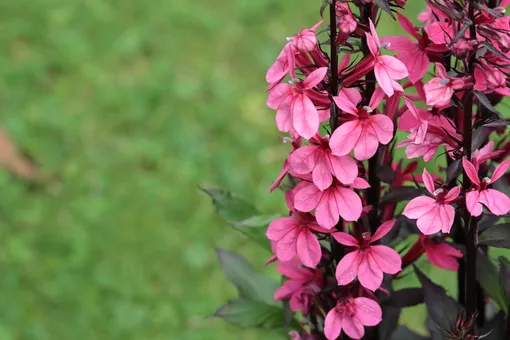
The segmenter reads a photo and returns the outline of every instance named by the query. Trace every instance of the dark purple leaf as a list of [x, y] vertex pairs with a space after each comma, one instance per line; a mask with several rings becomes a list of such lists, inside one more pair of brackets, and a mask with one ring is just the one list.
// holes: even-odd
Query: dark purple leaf
[[491, 227], [486, 230], [479, 236], [478, 243], [495, 247], [502, 248], [510, 248], [510, 223], [501, 223], [503, 224], [498, 224]]
[[390, 17], [394, 19], [395, 21], [395, 17], [393, 14], [389, 5], [389, 4], [388, 0], [373, 0], [373, 3], [378, 7], [385, 12], [390, 15]]
[[508, 308], [509, 300], [504, 289], [499, 282], [499, 276], [498, 269], [494, 263], [490, 260], [488, 256], [479, 249], [478, 248], [476, 263], [476, 274], [477, 280], [488, 295], [497, 303], [501, 310], [507, 312]]
[[485, 41], [480, 43], [487, 49], [487, 50], [500, 57], [508, 60], [509, 58], [495, 47], [495, 46]]
[[380, 166], [377, 172], [377, 175], [380, 180], [386, 183], [391, 184], [392, 184], [396, 174], [395, 172], [390, 166], [386, 165], [381, 165], [383, 166]]
[[410, 330], [406, 327], [401, 325], [397, 329], [393, 334], [390, 339], [391, 340], [430, 340], [430, 338], [419, 335]]
[[499, 275], [499, 281], [500, 285], [502, 285], [506, 293], [507, 297], [510, 297], [510, 261], [509, 261], [504, 257], [499, 257], [500, 270]]
[[473, 133], [472, 140], [472, 152], [480, 148], [480, 147], [486, 140], [491, 131], [487, 128], [483, 126], [479, 126]]
[[481, 105], [491, 112], [495, 114], [500, 118], [504, 118], [503, 117], [495, 108], [490, 102], [488, 98], [482, 92], [475, 90], [473, 92], [478, 99], [480, 104]]
[[478, 335], [480, 336], [479, 340], [497, 340], [506, 339], [506, 328], [505, 315], [503, 312], [499, 312], [496, 316], [484, 324], [482, 328], [479, 330]]
[[462, 170], [462, 164], [461, 159], [458, 159], [454, 161], [447, 167], [446, 172], [446, 177], [445, 184], [447, 185], [451, 183], [452, 181], [456, 179]]
[[495, 120], [483, 123], [482, 127], [483, 126], [488, 127], [502, 127], [510, 125], [510, 119], [498, 119], [496, 120]]
[[424, 303], [424, 293], [422, 288], [407, 288], [399, 290], [392, 292], [392, 293], [388, 302], [386, 302], [390, 305], [401, 308], [408, 307]]
[[499, 216], [484, 214], [483, 214], [478, 224], [478, 228], [479, 232], [482, 232], [486, 230], [496, 224], [496, 223], [500, 218]]
[[446, 294], [444, 288], [434, 283], [427, 277], [415, 266], [414, 267], [416, 274], [422, 286], [424, 294], [424, 299], [428, 313], [433, 322], [441, 329], [445, 330], [454, 325], [457, 317], [463, 311], [463, 307], [454, 299]]
[[394, 306], [388, 305], [383, 305], [382, 308], [383, 314], [383, 318], [380, 324], [378, 325], [379, 337], [380, 340], [388, 340], [396, 330], [398, 326], [398, 322], [401, 310], [400, 308]]
[[395, 188], [381, 198], [380, 204], [397, 203], [401, 201], [410, 200], [421, 195], [422, 191], [418, 188], [405, 186], [406, 187], [401, 187]]

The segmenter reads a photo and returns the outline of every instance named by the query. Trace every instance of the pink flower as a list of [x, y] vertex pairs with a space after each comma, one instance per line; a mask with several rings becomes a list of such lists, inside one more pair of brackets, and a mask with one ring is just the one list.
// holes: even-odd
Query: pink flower
[[333, 98], [338, 107], [348, 115], [350, 120], [340, 125], [331, 136], [330, 145], [333, 155], [342, 156], [346, 155], [354, 149], [354, 155], [357, 160], [366, 160], [370, 158], [375, 154], [380, 143], [386, 145], [392, 140], [394, 127], [392, 120], [384, 114], [368, 114], [375, 110], [383, 98], [384, 95], [380, 88], [377, 89], [371, 99], [369, 106], [357, 107], [361, 100], [361, 95], [355, 88], [345, 88], [340, 91], [338, 96]]
[[420, 236], [420, 241], [425, 250], [426, 255], [430, 263], [439, 268], [453, 271], [457, 271], [459, 265], [457, 259], [463, 257], [462, 252], [445, 242], [435, 242], [431, 237]]
[[[282, 181], [290, 170], [290, 166], [289, 162], [287, 157], [287, 159], [285, 159], [284, 164], [282, 170], [272, 185], [270, 189], [270, 193], [271, 192], [277, 188], [278, 188]], [[302, 139], [298, 136], [295, 140], [286, 137], [282, 138], [283, 142], [286, 143], [290, 141], [292, 145], [293, 149], [290, 153], [289, 156], [296, 150], [301, 146]]]
[[352, 282], [356, 276], [363, 287], [373, 291], [380, 287], [383, 279], [383, 273], [395, 274], [401, 270], [401, 259], [398, 253], [391, 248], [383, 245], [370, 245], [385, 236], [391, 230], [395, 223], [395, 220], [384, 222], [377, 230], [372, 237], [370, 233], [363, 233], [362, 238], [359, 240], [348, 234], [343, 232], [337, 232], [332, 234], [335, 239], [343, 245], [356, 248], [357, 249], [345, 255], [339, 263], [336, 269], [336, 277], [339, 285], [346, 285]]
[[298, 259], [294, 258], [293, 260], [286, 262], [279, 262], [277, 268], [280, 274], [288, 278], [275, 292], [274, 297], [275, 301], [285, 300], [290, 299], [290, 306], [293, 312], [301, 311], [304, 316], [308, 315], [310, 308], [313, 303], [314, 296], [321, 291], [323, 284], [323, 272], [319, 270], [303, 267]]
[[505, 96], [510, 96], [510, 90], [506, 84], [506, 78], [504, 74], [497, 68], [488, 65], [486, 60], [480, 59], [479, 63], [476, 65], [474, 73], [475, 80], [475, 84], [474, 89], [486, 93], [490, 93], [494, 92], [500, 95]]
[[[322, 228], [331, 229], [338, 223], [340, 215], [345, 221], [356, 221], [361, 216], [362, 208], [362, 202], [359, 196], [355, 193], [353, 189], [341, 186], [337, 181], [333, 181], [333, 184], [322, 192], [315, 184], [311, 183], [304, 184], [295, 195], [294, 204], [295, 209], [304, 212], [309, 212], [315, 209], [315, 215], [318, 223]], [[358, 183], [355, 180], [351, 186], [356, 187]]]
[[352, 12], [350, 8], [348, 3], [344, 2], [336, 2], [336, 13], [339, 31], [339, 35], [346, 40], [350, 34], [356, 30], [357, 25], [357, 21]]
[[353, 339], [361, 339], [364, 335], [364, 326], [374, 326], [380, 323], [382, 319], [382, 310], [378, 303], [371, 299], [364, 297], [356, 297], [358, 298], [347, 297], [338, 301], [336, 306], [330, 310], [326, 316], [324, 323], [324, 334], [328, 340], [334, 340], [338, 338], [343, 329], [346, 335]]
[[444, 233], [449, 233], [454, 222], [455, 210], [453, 206], [449, 204], [455, 201], [459, 195], [461, 190], [459, 185], [448, 191], [442, 188], [435, 190], [433, 179], [424, 167], [422, 178], [426, 188], [433, 197], [425, 196], [416, 197], [408, 203], [404, 210], [403, 215], [411, 219], [417, 219], [417, 227], [423, 234], [428, 235], [436, 233], [440, 231]]
[[482, 203], [495, 215], [498, 216], [504, 215], [510, 211], [510, 198], [505, 194], [497, 190], [488, 188], [488, 186], [496, 181], [504, 175], [510, 165], [510, 160], [502, 162], [494, 171], [491, 178], [486, 177], [480, 181], [475, 166], [471, 162], [464, 158], [463, 159], [463, 166], [466, 173], [476, 188], [466, 194], [466, 206], [471, 215], [476, 217], [481, 215], [482, 211]]
[[350, 155], [338, 156], [333, 155], [329, 146], [329, 136], [322, 137], [317, 135], [310, 140], [310, 145], [301, 147], [293, 152], [289, 157], [289, 164], [293, 171], [298, 174], [307, 174], [312, 173], [313, 182], [320, 190], [324, 190], [331, 186], [334, 176], [343, 184], [351, 184], [357, 176], [358, 172], [358, 166]]
[[439, 55], [448, 50], [444, 44], [429, 44], [428, 38], [418, 34], [416, 28], [408, 18], [399, 13], [397, 19], [406, 32], [416, 39], [419, 43], [415, 43], [408, 38], [403, 36], [395, 36], [385, 37], [380, 40], [384, 43], [388, 43], [386, 48], [393, 51], [399, 52], [397, 58], [403, 62], [407, 69], [409, 74], [409, 79], [413, 84], [422, 79], [429, 67], [430, 63], [429, 54], [434, 56]]
[[314, 50], [317, 45], [317, 40], [315, 32], [318, 27], [322, 24], [324, 20], [321, 21], [309, 29], [302, 29], [300, 33], [289, 39], [299, 52], [310, 52]]
[[266, 74], [266, 81], [271, 85], [267, 88], [269, 89], [273, 88], [276, 84], [280, 83], [287, 74], [290, 73], [291, 77], [295, 79], [295, 55], [297, 52], [295, 47], [289, 42], [282, 50], [275, 62], [271, 65]]
[[321, 248], [319, 242], [314, 233], [314, 232], [325, 233], [329, 233], [330, 231], [319, 226], [312, 215], [297, 212], [291, 217], [283, 217], [273, 220], [269, 225], [266, 235], [268, 239], [276, 242], [276, 255], [280, 261], [289, 261], [297, 255], [303, 264], [308, 267], [315, 268], [321, 259]]
[[446, 70], [442, 64], [436, 62], [436, 69], [438, 77], [432, 79], [424, 85], [424, 89], [426, 97], [426, 105], [433, 106], [440, 108], [444, 108], [450, 106], [450, 102], [453, 95], [454, 91], [465, 88], [469, 84], [463, 79], [449, 77]]
[[267, 106], [273, 109], [277, 110], [276, 119], [276, 123], [279, 130], [283, 132], [288, 132], [294, 129], [301, 136], [308, 139], [314, 136], [318, 131], [320, 120], [319, 113], [312, 99], [319, 101], [326, 106], [330, 104], [326, 94], [322, 95], [312, 89], [324, 79], [327, 72], [327, 67], [322, 67], [309, 74], [304, 81], [295, 81], [296, 88], [288, 84], [284, 83], [276, 85], [271, 91], [268, 97]]
[[487, 160], [492, 159], [498, 157], [504, 153], [506, 151], [502, 150], [492, 151], [494, 147], [494, 141], [491, 140], [483, 147], [477, 150], [473, 153], [472, 158], [471, 160], [477, 172], [479, 171], [481, 165], [487, 161]]
[[371, 53], [375, 59], [374, 71], [376, 79], [383, 90], [388, 96], [392, 96], [396, 90], [403, 92], [403, 89], [401, 85], [394, 80], [401, 80], [409, 75], [405, 65], [401, 61], [394, 57], [390, 56], [380, 55], [380, 48], [381, 44], [374, 25], [370, 19], [370, 28], [371, 34], [365, 33], [366, 35], [367, 43]]

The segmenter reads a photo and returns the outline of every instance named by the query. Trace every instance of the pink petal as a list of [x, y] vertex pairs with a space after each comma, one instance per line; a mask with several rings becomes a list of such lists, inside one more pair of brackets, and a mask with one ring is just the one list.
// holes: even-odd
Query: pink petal
[[381, 43], [379, 39], [378, 35], [376, 31], [375, 25], [373, 23], [371, 19], [369, 19], [369, 22], [370, 32], [373, 38], [375, 43], [377, 46], [378, 48], [381, 44]]
[[381, 245], [377, 245], [373, 246], [370, 246], [370, 251], [368, 256], [372, 256], [374, 260], [382, 271], [389, 274], [395, 274], [402, 270], [401, 269], [402, 261], [400, 255], [393, 249], [387, 246]]
[[270, 109], [277, 110], [284, 100], [288, 97], [292, 90], [292, 86], [290, 84], [282, 83], [284, 84], [278, 84], [270, 91], [266, 104]]
[[287, 160], [286, 161], [285, 159], [283, 168], [282, 170], [271, 187], [270, 190], [270, 192], [274, 191], [277, 187], [278, 188], [284, 178], [290, 169], [290, 166]]
[[374, 111], [384, 98], [385, 96], [385, 94], [381, 87], [376, 87], [376, 88], [371, 98], [369, 103], [369, 107]]
[[417, 219], [429, 212], [432, 208], [433, 209], [436, 202], [434, 199], [426, 196], [421, 196], [413, 199], [407, 204], [403, 212], [403, 215], [411, 219]]
[[391, 79], [395, 80], [399, 80], [404, 78], [408, 76], [408, 71], [404, 63], [395, 57], [391, 56], [385, 55], [378, 57], [378, 61], [384, 65], [384, 68]]
[[459, 186], [457, 186], [453, 188], [444, 196], [444, 202], [446, 203], [450, 203], [454, 201], [459, 195], [461, 191], [461, 187]]
[[417, 222], [417, 226], [420, 231], [425, 235], [429, 235], [434, 234], [438, 232], [442, 229], [443, 225], [440, 220], [441, 215], [440, 214], [440, 205], [434, 204], [432, 208], [427, 212], [418, 218]]
[[324, 334], [328, 340], [336, 340], [340, 335], [342, 328], [342, 320], [336, 311], [335, 307], [330, 310], [326, 316], [324, 323]]
[[317, 85], [323, 80], [326, 75], [328, 68], [326, 67], [321, 67], [310, 73], [303, 82], [303, 87], [306, 89], [311, 89]]
[[320, 245], [318, 240], [313, 233], [308, 230], [302, 230], [299, 234], [297, 241], [297, 252], [298, 256], [305, 266], [315, 268], [320, 261], [322, 254]]
[[302, 282], [306, 282], [312, 279], [313, 275], [313, 272], [307, 268], [303, 267], [300, 260], [297, 258], [293, 258], [292, 260], [285, 262], [279, 262], [277, 266], [278, 272], [289, 279], [298, 281]]
[[367, 181], [362, 178], [358, 177], [357, 176], [353, 182], [352, 181], [351, 187], [355, 189], [366, 189], [370, 187], [370, 185]]
[[323, 227], [329, 229], [333, 228], [338, 222], [340, 213], [339, 208], [340, 206], [337, 201], [334, 192], [334, 188], [330, 188], [325, 191], [323, 196], [316, 209], [316, 213], [315, 213], [318, 224]]
[[358, 90], [354, 88], [344, 88], [339, 92], [338, 96], [332, 97], [338, 107], [343, 111], [357, 116], [357, 105], [361, 100], [361, 96]]
[[444, 79], [449, 78], [445, 68], [441, 63], [435, 63], [437, 75], [441, 78]]
[[371, 125], [375, 132], [380, 143], [384, 145], [388, 144], [392, 140], [394, 127], [393, 122], [388, 116], [381, 114], [377, 114], [369, 117], [369, 118], [372, 123]]
[[423, 182], [428, 191], [432, 194], [434, 194], [435, 188], [433, 179], [429, 172], [428, 172], [425, 167], [423, 171], [422, 178]]
[[337, 156], [330, 154], [328, 155], [329, 165], [331, 170], [335, 177], [343, 184], [349, 184], [353, 182], [357, 178], [358, 172], [358, 167], [356, 163], [352, 157], [348, 155], [342, 156]]
[[510, 166], [510, 160], [506, 160], [498, 165], [498, 166], [494, 171], [491, 178], [491, 183], [493, 183], [496, 181], [505, 174]]
[[450, 233], [451, 228], [452, 228], [455, 216], [455, 209], [453, 206], [449, 205], [443, 205], [442, 207], [441, 216], [441, 220], [443, 221], [442, 232], [446, 234]]
[[314, 184], [310, 183], [311, 184], [306, 185], [298, 191], [296, 193], [294, 200], [294, 208], [300, 211], [307, 212], [314, 210], [317, 206], [323, 195], [323, 194]]
[[374, 291], [380, 287], [383, 279], [383, 273], [371, 256], [365, 256], [361, 259], [358, 270], [358, 278], [361, 285], [370, 290]]
[[306, 174], [311, 172], [315, 166], [318, 158], [322, 152], [319, 146], [311, 145], [309, 146], [303, 146], [292, 152], [288, 157], [289, 163], [293, 171], [298, 174]]
[[379, 55], [379, 45], [370, 34], [366, 33], [365, 33], [367, 44], [372, 55], [376, 57]]
[[389, 43], [389, 45], [385, 48], [392, 51], [400, 52], [403, 52], [412, 49], [412, 50], [416, 49], [416, 44], [412, 40], [407, 37], [401, 36], [388, 36], [381, 38], [381, 42], [384, 43]]
[[338, 128], [334, 131], [331, 137], [329, 144], [333, 155], [342, 156], [347, 155], [354, 147], [358, 141], [363, 129], [359, 124], [359, 120], [352, 120], [344, 123]]
[[344, 232], [335, 232], [331, 234], [335, 239], [338, 242], [346, 246], [356, 247], [360, 247], [359, 246], [358, 240], [351, 235]]
[[276, 290], [274, 294], [274, 300], [277, 301], [288, 299], [296, 292], [302, 289], [302, 282], [298, 281], [290, 280], [286, 280], [282, 285], [282, 286], [277, 289]]
[[352, 221], [356, 221], [360, 218], [362, 210], [362, 202], [359, 196], [351, 189], [341, 187], [337, 187], [335, 194], [336, 206], [339, 207], [339, 212], [343, 219], [348, 222]]
[[295, 218], [289, 217], [280, 217], [270, 222], [267, 230], [266, 235], [269, 240], [278, 241], [288, 233], [299, 226], [299, 222]]
[[336, 278], [338, 285], [342, 286], [346, 285], [350, 283], [355, 279], [358, 274], [358, 269], [360, 261], [362, 256], [359, 251], [354, 251], [345, 255], [340, 261], [337, 266], [336, 271]]
[[279, 107], [277, 111], [275, 119], [277, 127], [281, 132], [289, 132], [292, 126], [292, 116], [290, 108], [290, 102], [292, 101], [292, 97], [290, 96], [289, 95]]
[[302, 94], [297, 96], [292, 103], [291, 107], [292, 117], [293, 126], [300, 136], [309, 139], [315, 135], [318, 131], [319, 125], [319, 116], [316, 108], [310, 99], [305, 95]]
[[480, 182], [477, 171], [473, 164], [468, 160], [465, 158], [463, 158], [462, 161], [463, 167], [467, 175], [474, 184], [478, 185], [481, 183]]
[[319, 158], [318, 156], [317, 162], [314, 169], [313, 168], [312, 176], [314, 184], [322, 191], [330, 187], [333, 181], [331, 173], [327, 156], [322, 152]]
[[374, 156], [377, 150], [379, 145], [379, 141], [376, 133], [370, 121], [366, 121], [359, 124], [358, 128], [362, 127], [361, 133], [354, 148], [354, 156], [357, 160], [362, 161], [366, 160]]
[[421, 38], [420, 37], [417, 33], [414, 25], [413, 24], [407, 17], [400, 13], [397, 14], [397, 15], [399, 23], [406, 32], [417, 39]]
[[388, 73], [382, 64], [378, 63], [374, 66], [374, 71], [376, 79], [380, 86], [386, 94], [390, 97], [394, 94], [394, 91], [392, 83]]
[[424, 90], [426, 94], [426, 104], [430, 106], [434, 106], [440, 108], [449, 106], [453, 94], [453, 90], [448, 84], [444, 84], [442, 79], [437, 77], [432, 79], [424, 85]]
[[391, 230], [394, 226], [396, 222], [395, 218], [394, 220], [387, 221], [380, 225], [379, 227], [373, 235], [370, 240], [370, 244], [381, 239], [391, 231]]
[[406, 67], [409, 73], [408, 78], [413, 84], [423, 79], [429, 68], [430, 62], [429, 58], [425, 52], [419, 49], [407, 51], [398, 55], [398, 59], [402, 61]]
[[463, 257], [462, 253], [458, 250], [451, 246], [446, 243], [440, 243], [426, 248], [426, 255], [430, 262], [434, 265], [438, 267], [443, 269], [457, 271], [459, 265], [456, 258], [461, 258]]
[[476, 217], [481, 215], [483, 209], [481, 203], [480, 205], [479, 200], [480, 192], [475, 190], [471, 191], [466, 194], [466, 207], [472, 216]]
[[362, 297], [354, 298], [354, 302], [356, 306], [356, 317], [363, 325], [368, 326], [374, 326], [378, 324], [382, 321], [382, 310], [378, 303], [370, 298]]
[[510, 210], [510, 198], [505, 194], [499, 191], [492, 189], [487, 189], [480, 192], [479, 201], [488, 207], [488, 208], [494, 215], [499, 216], [507, 214]]
[[355, 339], [361, 339], [364, 335], [364, 328], [359, 319], [358, 319], [354, 316], [344, 316], [342, 319], [342, 326], [344, 331], [350, 338]]
[[280, 55], [272, 65], [271, 65], [266, 74], [266, 82], [271, 83], [277, 82], [284, 78], [287, 73], [289, 69], [289, 65], [287, 62], [287, 58], [283, 50]]
[[279, 240], [277, 241], [276, 248], [276, 255], [280, 261], [290, 261], [297, 253], [297, 239], [301, 231], [297, 228], [292, 229], [290, 231]]

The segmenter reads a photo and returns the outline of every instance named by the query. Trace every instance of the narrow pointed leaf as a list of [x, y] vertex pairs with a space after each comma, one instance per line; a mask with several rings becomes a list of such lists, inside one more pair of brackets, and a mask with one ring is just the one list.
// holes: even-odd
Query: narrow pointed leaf
[[255, 271], [243, 256], [237, 254], [218, 249], [217, 254], [222, 269], [227, 277], [237, 288], [241, 297], [247, 299], [275, 306], [281, 306], [281, 303], [274, 301], [274, 292], [279, 286], [277, 282]]
[[445, 184], [447, 185], [451, 183], [454, 179], [456, 179], [462, 170], [462, 164], [461, 159], [458, 159], [454, 161], [447, 167], [446, 172], [446, 177]]
[[373, 0], [373, 3], [378, 7], [385, 12], [390, 15], [391, 18], [395, 20], [395, 17], [390, 8], [388, 0]]
[[405, 186], [406, 187], [400, 187], [392, 189], [391, 191], [382, 197], [380, 203], [383, 204], [393, 203], [397, 203], [401, 201], [410, 200], [416, 197], [421, 195], [423, 193], [418, 188]]
[[479, 249], [477, 255], [477, 260], [476, 264], [477, 270], [476, 272], [477, 280], [485, 291], [490, 295], [503, 311], [507, 312], [508, 310], [509, 299], [506, 294], [505, 290], [499, 282], [499, 275], [498, 270], [494, 263]]
[[478, 243], [495, 247], [502, 248], [510, 248], [510, 223], [501, 223], [503, 224], [498, 224], [491, 227], [486, 230], [479, 236]]
[[415, 266], [414, 268], [417, 276], [422, 286], [424, 294], [424, 299], [428, 313], [433, 322], [441, 329], [447, 329], [454, 324], [457, 316], [464, 308], [454, 299], [446, 294], [444, 288], [434, 283], [427, 277]]
[[478, 91], [475, 90], [474, 93], [477, 98], [478, 98], [480, 105], [481, 105], [491, 112], [498, 115], [498, 117], [503, 118], [503, 117], [495, 108], [490, 102], [488, 98], [482, 92]]
[[237, 326], [244, 327], [251, 327], [269, 329], [285, 328], [285, 317], [282, 309], [276, 306], [269, 305], [251, 300], [240, 298], [242, 299], [227, 303], [217, 310], [214, 316], [223, 318], [228, 322]]
[[392, 292], [388, 304], [400, 308], [408, 307], [424, 303], [424, 293], [422, 288], [406, 288]]

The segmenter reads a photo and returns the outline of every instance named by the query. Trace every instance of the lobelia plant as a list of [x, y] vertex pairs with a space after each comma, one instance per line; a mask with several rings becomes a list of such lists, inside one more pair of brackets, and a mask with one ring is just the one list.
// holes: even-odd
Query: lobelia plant
[[[293, 146], [271, 190], [282, 188], [289, 211], [286, 217], [262, 216], [247, 202], [225, 191], [208, 189], [220, 215], [234, 227], [274, 252], [266, 264], [275, 262], [283, 281], [279, 285], [257, 273], [238, 255], [219, 250], [219, 258], [227, 275], [239, 289], [240, 299], [222, 307], [216, 314], [238, 325], [287, 330], [291, 339], [368, 339], [372, 340], [455, 339], [510, 339], [510, 262], [501, 256], [498, 265], [492, 259], [498, 248], [510, 248], [509, 197], [510, 140], [507, 127], [510, 123], [496, 108], [510, 93], [510, 17], [503, 14], [510, 0], [425, 0], [426, 9], [418, 17], [422, 25], [417, 27], [405, 15], [406, 0], [326, 0], [319, 11], [324, 20], [290, 38], [266, 75], [269, 107], [276, 110], [276, 127]], [[398, 322], [402, 309], [422, 303], [427, 307], [429, 336], [417, 335]], [[443, 269], [457, 272], [458, 297], [452, 297], [428, 275], [426, 262]], [[398, 36], [379, 36], [376, 25], [381, 15], [391, 15], [406, 32]], [[395, 284], [404, 282], [415, 275], [422, 286], [393, 290]]]

